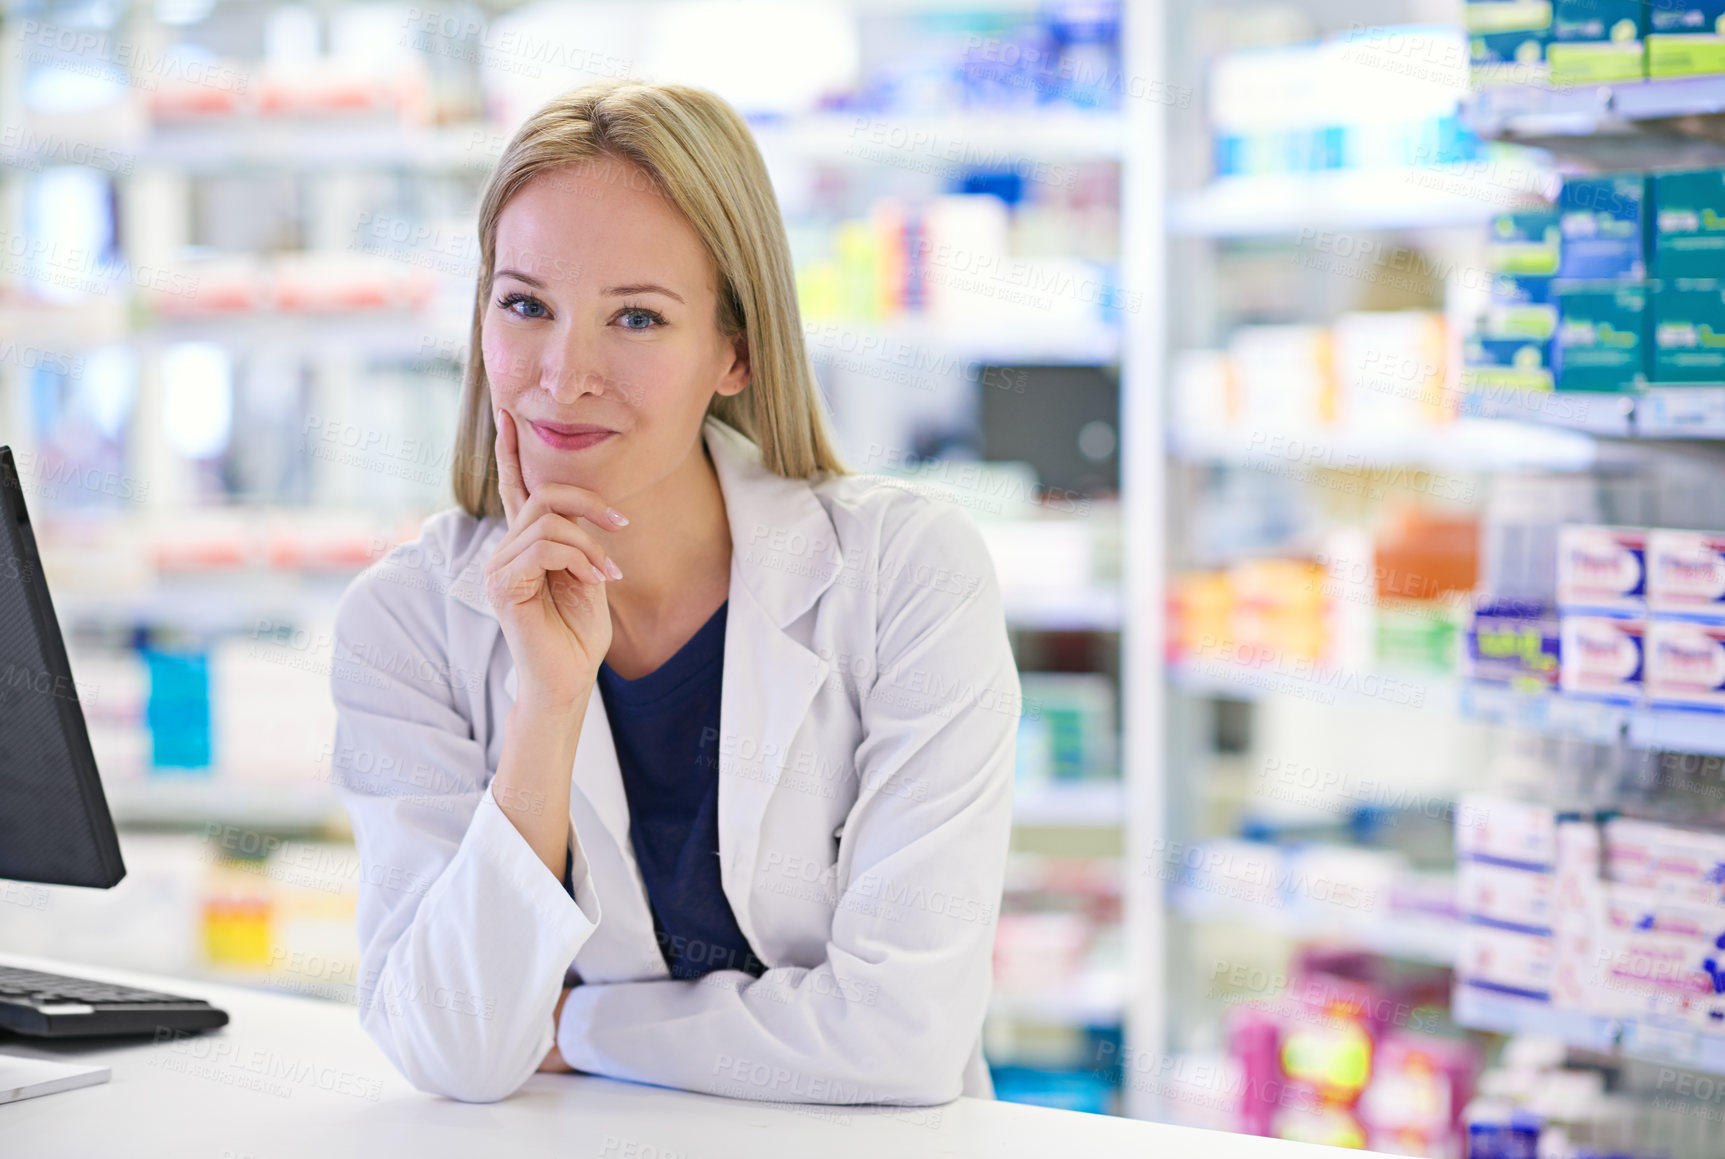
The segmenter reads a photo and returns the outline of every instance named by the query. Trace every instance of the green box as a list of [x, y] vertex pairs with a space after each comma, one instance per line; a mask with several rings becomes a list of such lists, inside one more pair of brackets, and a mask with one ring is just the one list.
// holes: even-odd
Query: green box
[[1550, 339], [1495, 339], [1472, 334], [1464, 344], [1465, 367], [1462, 372], [1462, 389], [1468, 393], [1549, 392], [1555, 387], [1549, 360]]
[[1557, 391], [1634, 392], [1645, 388], [1646, 382], [1646, 339], [1648, 290], [1645, 283], [1601, 282], [1561, 282], [1557, 289], [1559, 321], [1552, 353]]
[[1652, 340], [1651, 380], [1656, 384], [1725, 384], [1725, 280], [1676, 280], [1653, 284], [1650, 307]]
[[1725, 170], [1708, 169], [1653, 174], [1650, 180], [1653, 232], [1648, 276], [1660, 280], [1725, 278]]
[[1647, 70], [1650, 77], [1660, 78], [1715, 74], [1725, 72], [1725, 0], [1650, 0], [1647, 42]]
[[1559, 271], [1562, 233], [1560, 213], [1556, 206], [1496, 215], [1492, 220], [1488, 237], [1488, 262], [1493, 273], [1552, 276]]
[[1550, 85], [1567, 86], [1641, 80], [1646, 74], [1644, 43], [1646, 10], [1642, 0], [1557, 0], [1553, 7], [1551, 42], [1546, 49]]

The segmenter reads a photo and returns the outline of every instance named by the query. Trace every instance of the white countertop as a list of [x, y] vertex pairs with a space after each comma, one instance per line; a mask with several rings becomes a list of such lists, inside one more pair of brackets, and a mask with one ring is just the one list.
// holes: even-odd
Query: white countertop
[[399, 1076], [362, 1031], [352, 1007], [313, 999], [0, 953], [0, 963], [164, 990], [208, 999], [229, 1012], [230, 1025], [212, 1034], [159, 1043], [146, 1039], [55, 1042], [0, 1035], [0, 1052], [111, 1066], [110, 1082], [0, 1105], [0, 1151], [9, 1159], [106, 1159], [159, 1156], [217, 1159], [313, 1159], [571, 1156], [626, 1159], [761, 1159], [772, 1156], [827, 1159], [910, 1159], [915, 1156], [1058, 1157], [1149, 1156], [1158, 1159], [1340, 1159], [1337, 1149], [966, 1097], [941, 1106], [914, 1108], [765, 1104], [571, 1074], [537, 1074], [516, 1095], [495, 1104], [466, 1104], [420, 1093]]

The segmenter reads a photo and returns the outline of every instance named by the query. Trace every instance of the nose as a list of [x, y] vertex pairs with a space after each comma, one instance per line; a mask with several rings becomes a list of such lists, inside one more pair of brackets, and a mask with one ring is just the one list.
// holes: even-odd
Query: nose
[[576, 327], [572, 326], [546, 347], [541, 366], [540, 386], [559, 404], [572, 403], [585, 394], [604, 394], [607, 379], [602, 369], [596, 365], [592, 347], [581, 339]]

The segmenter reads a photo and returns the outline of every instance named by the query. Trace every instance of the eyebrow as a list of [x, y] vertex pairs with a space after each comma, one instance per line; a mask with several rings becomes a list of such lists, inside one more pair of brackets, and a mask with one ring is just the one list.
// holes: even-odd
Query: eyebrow
[[[656, 293], [664, 295], [682, 304], [687, 304], [682, 296], [667, 288], [654, 283], [641, 283], [607, 287], [601, 293], [612, 296], [626, 296], [645, 293]], [[540, 289], [545, 289], [544, 283], [534, 277], [512, 269], [501, 269], [496, 271], [496, 277], [510, 277]]]

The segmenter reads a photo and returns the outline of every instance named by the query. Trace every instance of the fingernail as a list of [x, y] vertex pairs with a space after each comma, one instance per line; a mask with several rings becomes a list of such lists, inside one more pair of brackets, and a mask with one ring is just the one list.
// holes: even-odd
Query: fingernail
[[608, 509], [608, 517], [615, 523], [620, 526], [629, 524], [629, 520], [621, 513], [614, 509]]
[[591, 574], [595, 582], [603, 583], [606, 582], [606, 576], [596, 567], [590, 567]]
[[622, 580], [623, 576], [617, 564], [612, 560], [607, 560], [606, 569], [613, 579]]
[[501, 408], [494, 408], [494, 425], [496, 429], [500, 431], [501, 427]]

